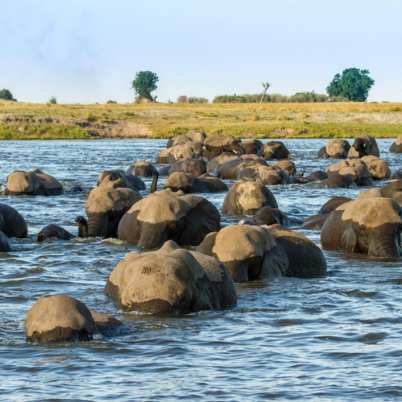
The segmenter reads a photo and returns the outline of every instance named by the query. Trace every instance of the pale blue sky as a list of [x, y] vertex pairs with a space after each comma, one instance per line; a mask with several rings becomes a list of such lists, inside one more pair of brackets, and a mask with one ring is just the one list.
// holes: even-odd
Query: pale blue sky
[[141, 0], [1, 0], [0, 25], [0, 87], [9, 88], [19, 100], [44, 102], [54, 95], [61, 102], [103, 102], [111, 98], [124, 103], [133, 99], [130, 82], [138, 70], [149, 69], [159, 74], [160, 82], [156, 93], [160, 100], [175, 99], [182, 94], [212, 98], [215, 94], [259, 92], [262, 80], [272, 83], [271, 91], [285, 94], [311, 90], [322, 92], [335, 73], [347, 67], [355, 66], [369, 69], [377, 83], [369, 96], [371, 100], [402, 100], [402, 0]]

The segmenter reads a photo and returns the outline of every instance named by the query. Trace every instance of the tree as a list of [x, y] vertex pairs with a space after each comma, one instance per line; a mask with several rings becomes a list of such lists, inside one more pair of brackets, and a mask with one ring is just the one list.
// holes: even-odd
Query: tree
[[138, 96], [146, 99], [150, 101], [154, 101], [156, 99], [150, 93], [158, 88], [156, 84], [159, 80], [159, 79], [156, 73], [149, 71], [141, 71], [137, 73], [135, 78], [132, 82], [132, 87], [135, 91]]
[[16, 100], [13, 96], [11, 92], [7, 89], [4, 89], [0, 90], [0, 99], [5, 100], [12, 101], [16, 101]]
[[270, 83], [268, 82], [264, 82], [262, 83], [263, 91], [260, 101], [260, 105], [262, 103], [267, 92], [270, 86]]
[[349, 68], [344, 70], [341, 74], [337, 73], [327, 88], [327, 92], [330, 97], [342, 97], [352, 101], [363, 102], [367, 100], [369, 91], [375, 82], [369, 75], [369, 71], [356, 68]]
[[57, 98], [53, 96], [49, 99], [48, 103], [51, 104], [57, 104]]

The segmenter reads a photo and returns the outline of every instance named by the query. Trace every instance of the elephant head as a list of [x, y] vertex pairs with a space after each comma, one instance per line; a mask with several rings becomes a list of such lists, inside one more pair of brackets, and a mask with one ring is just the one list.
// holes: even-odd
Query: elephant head
[[321, 243], [324, 248], [330, 250], [340, 250], [346, 253], [357, 253], [366, 255], [370, 257], [377, 257], [391, 259], [397, 259], [401, 254], [401, 249], [402, 211], [400, 206], [396, 202], [389, 198], [379, 197], [360, 197], [352, 201], [344, 203], [330, 213], [323, 226], [321, 232]]
[[260, 182], [252, 181], [239, 181], [234, 184], [226, 195], [223, 206], [223, 212], [232, 215], [249, 215], [253, 214], [262, 207], [267, 206], [274, 208], [278, 208], [277, 202], [271, 191]]
[[145, 249], [150, 249], [160, 247], [165, 241], [170, 239], [175, 241], [180, 245], [195, 245], [199, 244], [207, 233], [220, 229], [220, 216], [218, 211], [214, 205], [202, 197], [191, 195], [184, 195], [167, 190], [163, 190], [151, 194], [137, 203], [124, 215], [119, 224], [118, 231], [118, 235], [119, 239], [127, 241]]

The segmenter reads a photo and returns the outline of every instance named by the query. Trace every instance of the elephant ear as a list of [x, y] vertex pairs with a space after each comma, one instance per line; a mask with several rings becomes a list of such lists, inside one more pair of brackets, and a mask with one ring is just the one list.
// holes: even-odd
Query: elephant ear
[[347, 252], [349, 253], [353, 253], [356, 249], [358, 239], [354, 229], [353, 229], [352, 225], [348, 225], [343, 232], [341, 239], [341, 248]]

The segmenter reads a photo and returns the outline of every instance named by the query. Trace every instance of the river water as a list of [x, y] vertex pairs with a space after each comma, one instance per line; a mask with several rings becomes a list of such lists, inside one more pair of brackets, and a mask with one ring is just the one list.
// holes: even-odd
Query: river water
[[[300, 400], [340, 401], [355, 400], [393, 400], [402, 398], [402, 262], [385, 263], [346, 259], [340, 254], [326, 252], [329, 274], [323, 278], [307, 280], [283, 277], [271, 283], [259, 281], [238, 286], [238, 306], [230, 310], [202, 312], [181, 317], [158, 318], [136, 314], [121, 314], [103, 293], [106, 278], [116, 264], [132, 247], [110, 240], [92, 239], [36, 243], [35, 236], [44, 225], [56, 223], [75, 233], [74, 218], [84, 212], [85, 193], [68, 193], [55, 197], [22, 197], [0, 196], [0, 202], [13, 206], [25, 217], [29, 225], [29, 238], [12, 241], [13, 252], [0, 254], [0, 401], [74, 400], [115, 401], [198, 400], [209, 401]], [[137, 159], [154, 159], [159, 149], [165, 147], [165, 141], [149, 140], [62, 141], [0, 142], [0, 178], [3, 183], [11, 170], [40, 168], [61, 180], [68, 189], [78, 182], [88, 191], [95, 183], [97, 175], [103, 169], [126, 168]], [[97, 336], [92, 342], [46, 346], [31, 345], [25, 342], [23, 321], [27, 310], [40, 295], [66, 293], [83, 301], [88, 307], [113, 314], [123, 321], [123, 326], [111, 337]], [[316, 213], [322, 204], [333, 195], [355, 196], [360, 189], [322, 189], [309, 185], [272, 186], [281, 209], [293, 217], [303, 218]], [[285, 140], [299, 171], [310, 172], [334, 162], [316, 159], [318, 149], [325, 143], [321, 140]], [[382, 156], [394, 169], [400, 166], [402, 157], [387, 153], [391, 140], [379, 140]], [[225, 194], [205, 195], [220, 208]], [[306, 230], [305, 234], [319, 244], [319, 232]]]

